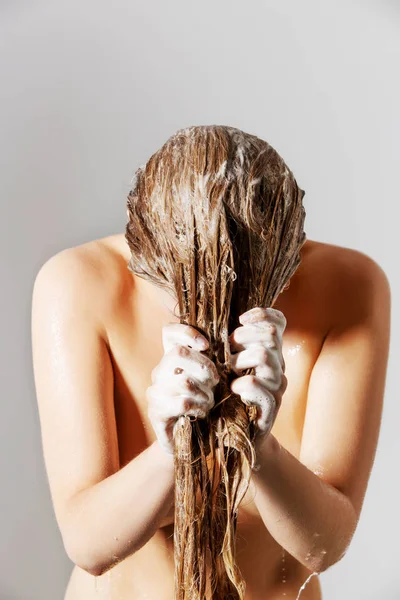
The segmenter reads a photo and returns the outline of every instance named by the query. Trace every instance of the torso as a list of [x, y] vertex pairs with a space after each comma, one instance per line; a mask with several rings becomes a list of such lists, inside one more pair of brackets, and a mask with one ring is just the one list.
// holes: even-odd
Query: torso
[[[156, 437], [148, 418], [145, 390], [151, 383], [151, 371], [162, 358], [161, 327], [172, 320], [170, 312], [162, 307], [150, 283], [131, 274], [126, 267], [130, 254], [122, 233], [86, 244], [98, 257], [104, 270], [105, 290], [115, 283], [113, 301], [104, 319], [114, 371], [114, 398], [121, 468], [152, 443]], [[288, 384], [272, 433], [286, 449], [299, 459], [310, 374], [318, 356], [329, 325], [330, 312], [326, 285], [321, 285], [321, 277], [329, 277], [326, 260], [321, 261], [321, 256], [337, 251], [338, 247], [307, 240], [302, 249], [302, 262], [293, 276], [288, 289], [280, 295], [274, 306], [285, 314], [287, 323], [283, 338], [283, 348]], [[173, 554], [173, 523], [163, 527], [138, 551], [98, 578], [74, 566], [64, 600], [89, 600], [101, 598], [112, 600], [172, 600], [174, 577]], [[253, 501], [254, 489], [251, 484], [239, 510], [237, 526], [237, 563], [246, 582], [246, 600], [276, 599], [296, 600], [299, 589], [311, 573], [279, 545], [268, 532]], [[301, 595], [299, 600], [318, 600], [322, 599], [318, 576], [313, 576]]]

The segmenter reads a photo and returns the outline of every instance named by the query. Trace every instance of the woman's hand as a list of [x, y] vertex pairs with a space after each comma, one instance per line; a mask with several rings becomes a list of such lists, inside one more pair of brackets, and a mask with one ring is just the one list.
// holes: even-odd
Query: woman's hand
[[161, 446], [169, 454], [174, 454], [174, 426], [181, 415], [189, 415], [204, 419], [214, 404], [214, 394], [213, 390], [219, 380], [219, 376], [215, 364], [201, 352], [207, 349], [209, 345], [207, 339], [194, 328], [188, 325], [176, 323], [172, 323], [163, 327], [162, 336], [164, 351], [164, 356], [151, 373], [152, 385], [147, 388], [146, 395], [148, 402], [148, 415]]
[[233, 392], [240, 395], [244, 403], [257, 406], [257, 418], [258, 432], [256, 438], [257, 444], [268, 435], [275, 421], [287, 384], [287, 379], [285, 375], [285, 364], [282, 352], [282, 338], [286, 325], [286, 319], [282, 312], [276, 309], [256, 307], [242, 314], [239, 318], [241, 325], [233, 331], [229, 337], [231, 352], [231, 366], [235, 373], [241, 375], [245, 369], [254, 367], [256, 375], [243, 375], [233, 380], [230, 387]]

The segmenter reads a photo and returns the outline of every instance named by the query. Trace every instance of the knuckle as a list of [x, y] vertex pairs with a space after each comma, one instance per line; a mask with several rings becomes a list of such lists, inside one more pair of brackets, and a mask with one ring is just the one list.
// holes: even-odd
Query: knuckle
[[204, 368], [207, 368], [209, 373], [211, 377], [209, 377], [215, 381], [214, 386], [220, 380], [220, 376], [217, 369], [215, 364], [212, 360], [205, 356], [206, 360], [204, 362]]
[[251, 375], [251, 374], [247, 376], [249, 384], [252, 386], [255, 386], [257, 382], [257, 377], [255, 375]]
[[217, 376], [218, 376], [218, 372], [215, 363], [211, 359], [205, 356], [205, 361], [204, 361], [207, 367]]
[[178, 356], [183, 357], [187, 357], [190, 353], [190, 351], [188, 347], [181, 345], [178, 344], [177, 347], [177, 352]]
[[182, 399], [182, 411], [185, 413], [191, 410], [191, 409], [193, 405], [193, 401], [191, 398], [187, 397], [186, 397]]
[[198, 390], [198, 386], [192, 379], [188, 377], [184, 377], [184, 379], [183, 384], [185, 388], [191, 391], [195, 391]]
[[269, 355], [268, 351], [265, 347], [261, 347], [258, 351], [258, 361], [261, 363], [267, 364], [269, 361]]
[[182, 412], [186, 415], [188, 415], [203, 418], [207, 417], [207, 412], [203, 406], [197, 403], [190, 397], [185, 397], [182, 402]]

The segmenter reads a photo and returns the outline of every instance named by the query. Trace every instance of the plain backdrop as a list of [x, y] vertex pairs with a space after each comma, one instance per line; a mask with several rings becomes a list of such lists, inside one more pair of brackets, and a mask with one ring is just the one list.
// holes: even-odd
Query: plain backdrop
[[61, 600], [73, 565], [66, 556], [54, 517], [43, 461], [31, 361], [30, 314], [33, 281], [42, 264], [57, 251], [125, 229], [125, 202], [133, 172], [178, 129], [190, 125], [229, 124], [268, 140], [282, 155], [305, 191], [306, 229], [308, 238], [358, 249], [375, 259], [389, 276], [392, 292], [392, 337], [383, 417], [378, 449], [358, 528], [349, 550], [342, 561], [320, 576], [324, 600], [394, 600], [400, 597], [400, 572], [398, 564], [400, 490], [398, 476], [400, 413], [396, 369], [399, 359], [399, 255], [400, 7], [397, 1], [217, 1], [68, 1], [0, 0], [0, 133], [1, 388], [0, 600]]

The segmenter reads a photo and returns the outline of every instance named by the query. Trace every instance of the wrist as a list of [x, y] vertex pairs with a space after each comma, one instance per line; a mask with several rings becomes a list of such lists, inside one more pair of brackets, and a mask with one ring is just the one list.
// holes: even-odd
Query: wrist
[[279, 452], [281, 447], [278, 441], [275, 436], [270, 433], [255, 441], [256, 463], [252, 470], [256, 472], [268, 464], [268, 462], [275, 459]]
[[151, 446], [153, 450], [157, 456], [156, 460], [158, 465], [159, 464], [173, 472], [174, 472], [174, 455], [168, 452], [160, 443], [158, 439], [156, 439]]

